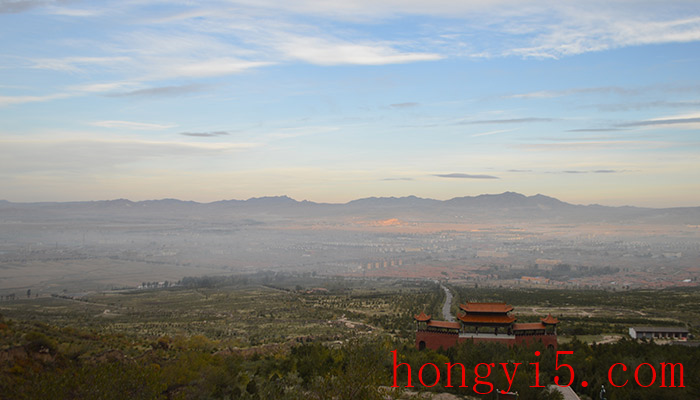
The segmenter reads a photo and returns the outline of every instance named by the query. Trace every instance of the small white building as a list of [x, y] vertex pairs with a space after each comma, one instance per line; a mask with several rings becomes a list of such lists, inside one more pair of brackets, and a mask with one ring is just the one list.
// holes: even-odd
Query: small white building
[[683, 340], [687, 340], [689, 333], [688, 329], [680, 327], [629, 327], [629, 335], [634, 339], [662, 339]]

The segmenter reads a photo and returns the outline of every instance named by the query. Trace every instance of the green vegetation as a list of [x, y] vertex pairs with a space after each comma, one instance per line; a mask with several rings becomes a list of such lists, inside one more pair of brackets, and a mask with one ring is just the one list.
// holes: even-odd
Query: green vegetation
[[44, 398], [163, 398], [184, 399], [207, 398], [313, 398], [381, 399], [393, 390], [384, 387], [389, 381], [389, 351], [397, 346], [392, 343], [412, 335], [415, 309], [437, 314], [444, 295], [433, 282], [368, 282], [353, 280], [330, 280], [279, 276], [274, 280], [244, 282], [228, 280], [190, 279], [186, 286], [163, 289], [98, 293], [77, 297], [65, 295], [2, 303], [2, 312], [8, 317], [0, 321], [0, 393], [9, 398], [23, 399]]
[[[329, 347], [318, 343], [295, 346], [290, 350], [278, 349], [263, 355], [257, 354], [251, 356], [230, 352], [214, 351], [215, 344], [200, 335], [182, 341], [164, 337], [153, 343], [151, 348], [136, 357], [128, 357], [119, 351], [107, 351], [88, 357], [71, 350], [71, 344], [84, 347], [103, 347], [104, 337], [93, 337], [83, 332], [70, 332], [44, 327], [47, 335], [57, 338], [68, 346], [59, 346], [59, 351], [42, 348], [36, 352], [28, 350], [31, 342], [4, 354], [15, 353], [13, 361], [0, 363], [0, 391], [5, 399], [122, 399], [126, 398], [143, 399], [282, 399], [325, 399], [333, 397], [341, 399], [382, 399], [390, 390], [381, 388], [389, 380], [386, 354], [390, 345], [374, 339], [353, 340], [341, 347]], [[22, 325], [12, 324], [3, 334], [21, 334]]]
[[[474, 366], [480, 363], [495, 363], [496, 367], [486, 380], [501, 390], [509, 385], [498, 363], [521, 362], [512, 387], [525, 399], [555, 399], [557, 395], [530, 386], [535, 384], [534, 362], [540, 362], [540, 381], [546, 386], [556, 374], [553, 352], [537, 347], [513, 347], [467, 343], [443, 351], [415, 350], [413, 316], [422, 310], [439, 318], [444, 292], [433, 282], [385, 280], [370, 281], [280, 275], [247, 279], [191, 279], [186, 286], [13, 300], [0, 303], [0, 397], [11, 399], [133, 398], [138, 399], [374, 399], [397, 398], [408, 381], [405, 366], [398, 369], [399, 388], [392, 389], [393, 369], [392, 350], [397, 350], [399, 361], [411, 364], [413, 390], [445, 391], [464, 396], [474, 396]], [[563, 334], [620, 332], [633, 322], [640, 325], [693, 323], [698, 317], [699, 292], [690, 290], [621, 292], [516, 290], [454, 287], [456, 300], [505, 301], [515, 306], [515, 314], [523, 321], [551, 312], [559, 317]], [[621, 340], [616, 343], [591, 346], [571, 335], [562, 337], [560, 349], [574, 351], [563, 361], [575, 367], [575, 390], [596, 399], [601, 383], [606, 385], [609, 399], [700, 399], [700, 348]], [[633, 371], [641, 362], [657, 365], [661, 362], [684, 363], [684, 387], [659, 388], [659, 382], [646, 389], [633, 384], [617, 389], [607, 384], [608, 368], [619, 361], [630, 367], [625, 378], [617, 369], [613, 378], [634, 380]], [[446, 362], [465, 364], [467, 388], [446, 388]], [[419, 368], [429, 361], [441, 368], [441, 381], [430, 390], [419, 384]], [[425, 382], [434, 382], [434, 369], [427, 368], [422, 376]], [[459, 369], [453, 371], [452, 382], [462, 382]], [[647, 369], [639, 376], [645, 383], [651, 379]], [[580, 386], [585, 378], [588, 388]]]
[[[263, 284], [252, 283], [217, 287], [176, 287], [165, 289], [97, 293], [74, 298], [68, 295], [0, 303], [1, 311], [9, 317], [59, 326], [89, 330], [93, 335], [119, 334], [136, 338], [151, 338], [202, 335], [218, 343], [219, 348], [240, 348], [289, 342], [326, 341], [339, 340], [376, 331], [385, 331], [407, 338], [413, 331], [413, 314], [425, 308], [426, 312], [437, 313], [444, 296], [433, 282], [366, 282], [354, 280], [328, 280], [307, 278], [279, 277], [276, 281]], [[327, 291], [312, 292], [308, 288], [331, 288]], [[304, 283], [304, 289], [294, 289], [300, 282]]]

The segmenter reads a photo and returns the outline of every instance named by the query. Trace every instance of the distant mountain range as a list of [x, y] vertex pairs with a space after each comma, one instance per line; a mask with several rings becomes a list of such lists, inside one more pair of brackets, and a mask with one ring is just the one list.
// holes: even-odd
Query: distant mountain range
[[245, 200], [225, 200], [207, 203], [170, 199], [139, 201], [135, 202], [124, 199], [100, 201], [66, 202], [17, 203], [0, 200], [0, 221], [74, 218], [79, 219], [102, 217], [109, 219], [128, 219], [173, 218], [177, 219], [204, 218], [257, 218], [306, 218], [310, 219], [340, 217], [369, 218], [400, 218], [404, 220], [442, 222], [511, 220], [524, 222], [530, 220], [554, 222], [593, 222], [683, 224], [700, 225], [700, 207], [658, 208], [647, 208], [627, 206], [615, 207], [597, 205], [573, 205], [545, 195], [526, 196], [512, 191], [498, 194], [458, 197], [444, 201], [413, 196], [401, 197], [373, 197], [354, 200], [343, 204], [318, 203], [307, 201], [298, 201], [286, 196], [262, 197]]

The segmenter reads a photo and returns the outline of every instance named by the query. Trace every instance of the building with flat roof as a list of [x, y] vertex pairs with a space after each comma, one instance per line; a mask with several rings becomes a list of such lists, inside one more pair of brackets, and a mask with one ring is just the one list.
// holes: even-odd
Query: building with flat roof
[[688, 329], [680, 327], [629, 327], [629, 335], [634, 339], [654, 339], [687, 340], [689, 333]]

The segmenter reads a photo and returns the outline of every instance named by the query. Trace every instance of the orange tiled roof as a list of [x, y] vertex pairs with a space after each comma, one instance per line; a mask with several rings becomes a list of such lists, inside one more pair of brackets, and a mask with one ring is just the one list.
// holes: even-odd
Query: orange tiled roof
[[506, 313], [512, 311], [513, 307], [509, 305], [504, 302], [498, 303], [496, 302], [488, 303], [468, 302], [465, 304], [461, 304], [460, 307], [463, 310], [469, 313]]
[[549, 314], [548, 313], [547, 317], [541, 319], [542, 323], [547, 324], [551, 324], [553, 325], [559, 323], [559, 320]]
[[461, 325], [457, 322], [439, 321], [429, 321], [427, 325], [430, 327], [447, 328], [456, 329], [460, 329]]
[[429, 321], [431, 320], [431, 316], [430, 315], [426, 315], [423, 311], [419, 314], [414, 316], [414, 319], [421, 322]]
[[513, 325], [513, 329], [514, 331], [523, 330], [544, 330], [545, 328], [544, 324], [540, 322], [536, 323], [517, 323]]
[[505, 314], [501, 315], [491, 315], [469, 314], [464, 314], [457, 317], [461, 320], [466, 323], [471, 323], [494, 324], [509, 324], [515, 322], [516, 318]]

